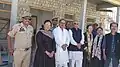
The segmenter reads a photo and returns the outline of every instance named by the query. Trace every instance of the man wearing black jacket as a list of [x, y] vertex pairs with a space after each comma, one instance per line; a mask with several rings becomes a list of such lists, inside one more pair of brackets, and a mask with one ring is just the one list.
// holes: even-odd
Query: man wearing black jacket
[[105, 61], [105, 67], [118, 67], [120, 56], [120, 52], [119, 54], [120, 48], [120, 34], [118, 33], [117, 32], [118, 28], [118, 24], [116, 23], [111, 23], [110, 25], [111, 33], [106, 34], [105, 37], [103, 45], [103, 57]]

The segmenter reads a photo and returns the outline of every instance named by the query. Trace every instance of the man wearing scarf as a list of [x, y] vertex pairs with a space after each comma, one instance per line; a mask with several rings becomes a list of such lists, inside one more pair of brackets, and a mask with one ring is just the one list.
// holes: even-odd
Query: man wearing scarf
[[56, 44], [56, 51], [55, 55], [56, 63], [56, 67], [68, 67], [68, 65], [67, 65], [69, 61], [68, 52], [67, 48], [69, 45], [69, 40], [70, 42], [69, 38], [69, 34], [67, 30], [65, 28], [65, 23], [66, 23], [64, 19], [61, 19], [59, 22], [59, 26], [53, 30], [53, 32]]

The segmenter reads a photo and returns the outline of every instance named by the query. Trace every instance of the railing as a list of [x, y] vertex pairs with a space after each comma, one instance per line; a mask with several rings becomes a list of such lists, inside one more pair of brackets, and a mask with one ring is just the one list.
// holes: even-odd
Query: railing
[[0, 29], [0, 48], [1, 46], [0, 51], [2, 58], [3, 63], [1, 65], [0, 63], [0, 67], [11, 67], [7, 65], [9, 65], [9, 58], [7, 46], [7, 34], [9, 27], [9, 21], [11, 21], [7, 18], [0, 17], [0, 26], [1, 24]]
[[[0, 40], [6, 40], [7, 36], [7, 34], [9, 26], [9, 21], [11, 21], [7, 18], [4, 18], [0, 17], [0, 20], [2, 20], [0, 23], [1, 27], [0, 25], [1, 29], [0, 27]], [[2, 22], [3, 21], [5, 22]]]
[[11, 10], [11, 3], [10, 2], [6, 2], [0, 1], [0, 11], [5, 12], [10, 12]]

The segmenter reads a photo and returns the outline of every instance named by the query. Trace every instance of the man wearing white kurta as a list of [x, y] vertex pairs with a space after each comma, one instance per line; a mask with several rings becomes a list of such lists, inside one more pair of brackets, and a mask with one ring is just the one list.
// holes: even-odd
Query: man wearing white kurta
[[59, 22], [59, 26], [53, 30], [54, 37], [56, 42], [56, 52], [55, 56], [56, 62], [56, 67], [68, 67], [67, 64], [69, 61], [68, 52], [67, 48], [69, 45], [70, 39], [69, 38], [69, 34], [67, 30], [65, 28], [65, 23], [66, 23], [64, 19], [61, 19]]
[[69, 30], [70, 36], [70, 44], [68, 48], [69, 52], [70, 62], [70, 67], [76, 67], [74, 66], [78, 67], [82, 67], [83, 53], [83, 49], [82, 45], [84, 44], [84, 36], [81, 30], [81, 29], [78, 28], [79, 26], [77, 22], [74, 22], [74, 27], [73, 28]]

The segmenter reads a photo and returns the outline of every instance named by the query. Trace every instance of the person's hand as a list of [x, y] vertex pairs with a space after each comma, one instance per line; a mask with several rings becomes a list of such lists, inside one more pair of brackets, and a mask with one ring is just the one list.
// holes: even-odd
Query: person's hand
[[94, 52], [92, 55], [92, 58], [94, 58]]
[[47, 51], [44, 52], [49, 56], [50, 56], [50, 53]]
[[49, 56], [51, 59], [54, 55], [54, 51], [52, 51]]
[[62, 45], [63, 52], [64, 51], [65, 51], [67, 47], [67, 44], [66, 44]]
[[9, 49], [9, 52], [10, 56], [14, 56], [13, 55], [14, 50], [13, 49]]
[[56, 53], [53, 51], [50, 53], [54, 55]]
[[78, 49], [81, 49], [81, 44], [79, 44], [81, 43], [77, 44]]
[[106, 54], [103, 54], [103, 59], [106, 60]]
[[84, 50], [87, 51], [87, 47], [85, 47]]

